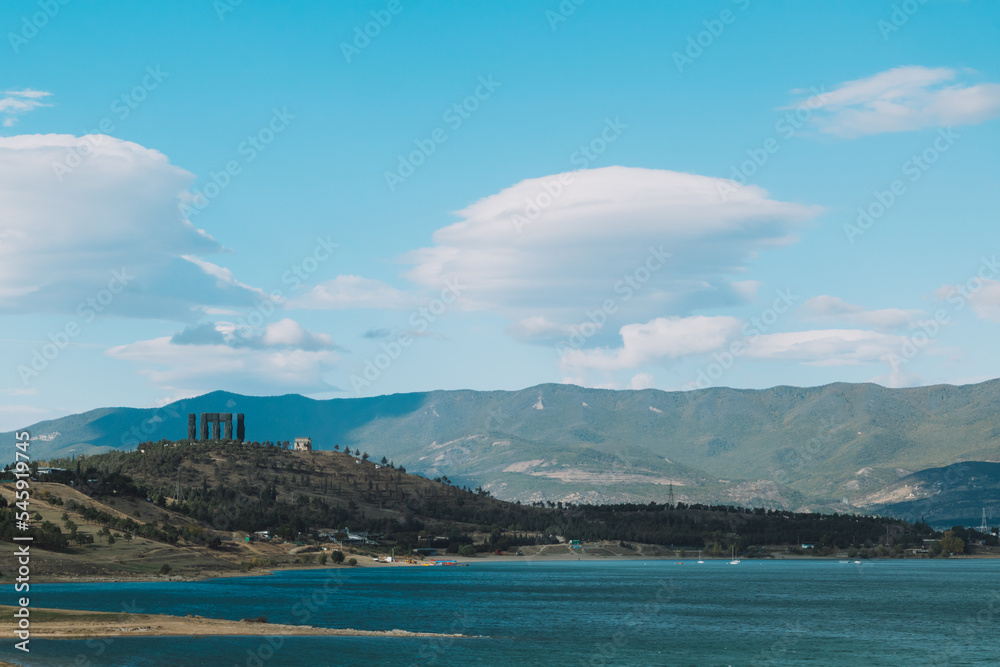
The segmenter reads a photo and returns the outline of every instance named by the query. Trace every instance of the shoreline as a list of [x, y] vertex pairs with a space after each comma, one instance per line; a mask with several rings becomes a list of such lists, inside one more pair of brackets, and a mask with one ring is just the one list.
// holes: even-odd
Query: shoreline
[[[699, 560], [727, 562], [732, 559], [726, 555], [720, 557], [689, 555], [683, 557], [659, 555], [594, 555], [584, 552], [579, 554], [546, 554], [519, 556], [498, 556], [493, 554], [469, 557], [447, 555], [431, 557], [416, 563], [363, 561], [355, 566], [304, 565], [264, 569], [252, 571], [224, 571], [196, 576], [128, 575], [62, 576], [43, 575], [33, 578], [33, 583], [42, 584], [73, 583], [114, 583], [193, 582], [214, 579], [271, 576], [279, 572], [320, 570], [325, 571], [376, 568], [398, 568], [435, 567], [434, 560], [451, 561], [461, 565], [508, 562], [519, 563], [542, 562], [612, 562], [635, 561], [673, 561], [679, 563], [694, 563]], [[746, 562], [761, 561], [828, 561], [837, 562], [845, 560], [867, 562], [890, 561], [953, 561], [988, 560], [1000, 558], [1000, 551], [996, 554], [968, 554], [943, 558], [879, 558], [859, 559], [846, 556], [813, 556], [790, 554], [780, 554], [768, 557], [749, 558], [743, 557], [739, 559]]]
[[[397, 629], [385, 630], [363, 630], [348, 628], [330, 628], [302, 625], [275, 624], [245, 620], [236, 621], [195, 616], [174, 616], [162, 614], [138, 614], [43, 608], [31, 609], [33, 639], [84, 639], [97, 637], [176, 636], [330, 636], [414, 638], [472, 638], [468, 635], [409, 631]], [[0, 632], [12, 637], [15, 626], [12, 615], [16, 607], [0, 604], [0, 613], [6, 618], [0, 625]]]

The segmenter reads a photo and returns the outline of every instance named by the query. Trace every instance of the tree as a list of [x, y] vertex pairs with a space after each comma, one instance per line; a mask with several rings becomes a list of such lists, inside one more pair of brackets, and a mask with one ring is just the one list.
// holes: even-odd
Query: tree
[[349, 566], [356, 566], [358, 561], [357, 560], [357, 559], [352, 557], [347, 561]]
[[162, 575], [169, 575], [172, 569], [170, 565], [168, 564], [163, 564], [159, 570], [159, 574]]
[[940, 541], [941, 551], [950, 555], [962, 554], [964, 552], [965, 542], [960, 538], [956, 536], [953, 530], [949, 530], [944, 533], [944, 537]]
[[388, 459], [384, 456], [383, 456], [380, 463], [381, 463], [382, 466], [387, 465], [388, 461]]
[[333, 563], [337, 564], [344, 563], [345, 557], [342, 551], [337, 550], [332, 552], [331, 557]]

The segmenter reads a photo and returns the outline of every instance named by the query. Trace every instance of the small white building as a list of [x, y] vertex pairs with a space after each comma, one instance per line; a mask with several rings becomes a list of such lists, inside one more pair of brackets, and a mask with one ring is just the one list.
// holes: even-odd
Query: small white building
[[296, 437], [294, 440], [294, 445], [293, 447], [294, 451], [312, 451], [311, 438], [307, 437]]

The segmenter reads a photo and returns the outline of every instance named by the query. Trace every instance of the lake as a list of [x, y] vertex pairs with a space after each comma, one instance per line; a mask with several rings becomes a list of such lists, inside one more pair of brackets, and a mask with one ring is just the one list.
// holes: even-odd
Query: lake
[[1000, 602], [1000, 560], [905, 561], [889, 560], [862, 562], [745, 560], [737, 566], [724, 561], [622, 561], [483, 562], [464, 567], [339, 568], [281, 572], [272, 576], [220, 579], [192, 582], [32, 585], [31, 598], [38, 606], [107, 611], [129, 608], [146, 613], [192, 614], [231, 619], [265, 616], [272, 622], [379, 630], [396, 629], [477, 635], [464, 639], [316, 637], [266, 637], [182, 638], [129, 637], [98, 640], [32, 640], [30, 657], [13, 649], [13, 639], [0, 642], [3, 659], [30, 666], [118, 667], [263, 665], [277, 667], [365, 664], [433, 665], [504, 664], [553, 665], [826, 665], [996, 665], [995, 643]]

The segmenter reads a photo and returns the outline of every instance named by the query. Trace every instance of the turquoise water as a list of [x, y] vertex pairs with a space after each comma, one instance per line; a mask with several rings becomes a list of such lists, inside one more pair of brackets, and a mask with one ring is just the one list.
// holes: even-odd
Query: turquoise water
[[24, 665], [132, 666], [263, 665], [277, 667], [365, 664], [431, 665], [506, 664], [553, 665], [826, 665], [1000, 665], [1000, 650], [994, 648], [1000, 609], [1000, 561], [875, 561], [858, 565], [827, 561], [744, 561], [736, 566], [724, 561], [695, 561], [506, 562], [474, 563], [470, 567], [354, 568], [285, 572], [266, 577], [211, 580], [192, 583], [53, 584], [32, 586], [32, 602], [42, 606], [120, 612], [124, 606], [147, 613], [193, 614], [232, 619], [265, 616], [272, 622], [369, 629], [457, 632], [478, 637], [461, 639], [301, 637], [156, 638], [135, 637], [94, 640], [33, 640], [28, 658], [13, 649], [13, 640], [0, 642], [3, 658]]

